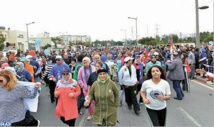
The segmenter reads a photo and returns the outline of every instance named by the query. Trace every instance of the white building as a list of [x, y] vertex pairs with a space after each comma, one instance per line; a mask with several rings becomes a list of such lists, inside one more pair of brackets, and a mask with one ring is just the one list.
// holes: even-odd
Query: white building
[[[42, 47], [46, 45], [47, 44], [53, 45], [54, 47], [54, 43], [52, 42], [50, 37], [49, 36], [45, 36], [43, 35], [47, 33], [39, 34], [38, 33], [38, 37], [29, 37], [29, 45], [28, 47], [27, 37], [27, 33], [25, 31], [13, 30], [7, 29], [6, 31], [5, 27], [0, 27], [0, 32], [4, 35], [5, 39], [5, 43], [4, 41], [5, 46], [4, 51], [12, 50], [16, 50], [16, 52], [19, 48], [22, 51], [26, 51], [28, 48], [28, 50], [30, 49], [35, 50], [35, 41], [36, 39], [40, 39], [41, 41], [40, 47]], [[6, 44], [9, 43], [9, 45], [7, 48]]]
[[83, 42], [81, 43], [91, 42], [91, 37], [87, 35], [61, 35], [60, 38], [62, 39], [63, 43], [67, 45], [68, 44], [70, 43], [68, 42], [74, 43]]

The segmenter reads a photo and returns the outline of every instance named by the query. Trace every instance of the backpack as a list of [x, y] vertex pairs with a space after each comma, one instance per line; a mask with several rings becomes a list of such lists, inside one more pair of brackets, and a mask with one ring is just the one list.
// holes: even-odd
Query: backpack
[[77, 81], [78, 81], [78, 74], [79, 68], [83, 65], [81, 64], [77, 64], [75, 68], [74, 73], [73, 79]]

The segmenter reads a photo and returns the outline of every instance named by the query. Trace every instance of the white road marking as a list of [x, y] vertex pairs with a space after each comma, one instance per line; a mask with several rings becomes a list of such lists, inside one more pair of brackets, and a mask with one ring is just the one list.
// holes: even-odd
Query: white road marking
[[180, 107], [177, 109], [183, 114], [190, 120], [194, 123], [192, 124], [194, 124], [198, 127], [202, 127], [202, 125], [200, 124], [190, 115], [183, 109]]
[[199, 82], [192, 80], [190, 81], [200, 85], [212, 90], [214, 90], [213, 88], [209, 86]]
[[84, 112], [84, 114], [80, 122], [78, 127], [82, 127], [85, 126], [86, 120], [86, 116], [88, 115], [87, 110]]

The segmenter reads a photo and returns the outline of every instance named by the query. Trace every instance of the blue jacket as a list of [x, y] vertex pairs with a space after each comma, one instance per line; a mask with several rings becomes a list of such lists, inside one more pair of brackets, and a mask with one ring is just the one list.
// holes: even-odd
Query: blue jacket
[[34, 73], [37, 74], [35, 73], [39, 74], [41, 70], [39, 63], [35, 60], [31, 60], [33, 61], [30, 61], [30, 63], [32, 66], [36, 66], [38, 68], [35, 69], [34, 67]]
[[202, 59], [203, 59], [200, 63], [201, 65], [206, 64], [206, 58], [207, 56], [206, 51], [203, 47], [201, 50], [203, 51], [199, 54], [199, 60]]
[[24, 68], [24, 64], [21, 62], [17, 62], [18, 66], [19, 64], [21, 68], [21, 71], [19, 72], [17, 72], [17, 79], [20, 81], [30, 81], [31, 82], [32, 81], [32, 77], [30, 73], [26, 70]]

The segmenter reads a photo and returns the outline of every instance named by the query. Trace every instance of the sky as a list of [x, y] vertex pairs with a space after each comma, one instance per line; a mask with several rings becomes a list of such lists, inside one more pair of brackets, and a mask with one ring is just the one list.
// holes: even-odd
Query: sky
[[[128, 19], [128, 17], [132, 17], [137, 18], [138, 39], [143, 37], [154, 36], [156, 33], [160, 35], [177, 33], [188, 34], [195, 33], [196, 26], [195, 13], [195, 0], [1, 0], [1, 11], [0, 26], [4, 26], [13, 30], [17, 30], [26, 31], [26, 23], [35, 22], [35, 23], [28, 26], [30, 36], [35, 36], [39, 33], [48, 32], [50, 36], [69, 35], [87, 35], [91, 36], [92, 40], [113, 40], [117, 41], [125, 39], [125, 29], [127, 39], [136, 39], [136, 20]], [[213, 0], [198, 0], [199, 7], [206, 5], [210, 7], [205, 10], [199, 10], [199, 28], [200, 32], [205, 31], [213, 32], [213, 11], [214, 13], [213, 4], [214, 6]]]

